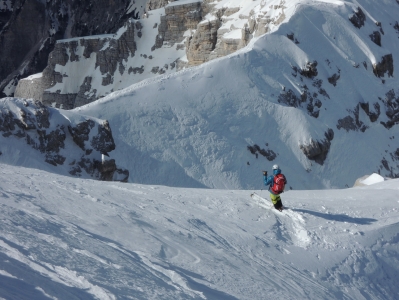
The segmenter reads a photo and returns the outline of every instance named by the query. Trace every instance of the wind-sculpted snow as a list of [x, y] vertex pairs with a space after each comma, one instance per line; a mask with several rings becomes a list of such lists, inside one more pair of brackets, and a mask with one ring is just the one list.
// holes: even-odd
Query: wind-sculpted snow
[[272, 209], [266, 191], [257, 191], [256, 200], [250, 197], [251, 191], [170, 188], [170, 187], [102, 182], [65, 177], [31, 169], [0, 165], [0, 298], [9, 299], [191, 299], [354, 299], [396, 299], [399, 292], [396, 280], [399, 274], [398, 232], [399, 188], [398, 180], [391, 180], [360, 188], [324, 191], [290, 191], [282, 194], [283, 203], [288, 208], [281, 213]]

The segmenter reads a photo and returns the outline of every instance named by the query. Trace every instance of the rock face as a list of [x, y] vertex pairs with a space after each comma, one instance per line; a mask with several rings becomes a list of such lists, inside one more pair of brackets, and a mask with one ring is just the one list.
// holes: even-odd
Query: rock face
[[164, 7], [165, 6], [170, 2], [174, 2], [173, 1], [163, 0], [148, 0], [146, 4], [146, 11], [149, 11]]
[[386, 122], [382, 121], [381, 122], [385, 127], [389, 129], [393, 127], [394, 125], [399, 124], [399, 89], [396, 94], [395, 92], [396, 91], [392, 89], [385, 95], [385, 99], [380, 99], [385, 107], [386, 113], [386, 115], [388, 119]]
[[193, 36], [187, 41], [187, 57], [189, 61], [190, 65], [197, 65], [209, 60], [212, 52], [215, 49], [217, 41], [217, 31], [221, 25], [219, 20], [217, 19], [215, 20], [209, 21], [198, 24], [197, 29]]
[[331, 98], [323, 87], [323, 80], [316, 77], [318, 73], [316, 68], [317, 62], [307, 63], [308, 68], [299, 69], [298, 67], [292, 67], [294, 72], [295, 73], [290, 74], [294, 77], [299, 77], [302, 82], [304, 77], [312, 78], [311, 86], [308, 87], [306, 84], [300, 86], [301, 90], [300, 96], [297, 93], [291, 89], [286, 90], [285, 87], [278, 97], [278, 102], [292, 107], [299, 108], [304, 108], [311, 117], [318, 118], [319, 116], [321, 107], [323, 106], [323, 101]]
[[324, 162], [326, 158], [331, 145], [331, 141], [333, 140], [334, 136], [334, 132], [331, 128], [325, 134], [325, 139], [321, 140], [314, 140], [312, 139], [309, 144], [301, 145], [300, 144], [300, 148], [303, 152], [308, 158], [308, 159], [312, 160], [321, 165], [323, 165]]
[[[337, 129], [344, 129], [347, 131], [359, 131], [364, 132], [369, 128], [365, 124], [366, 120], [361, 120], [360, 111], [360, 107], [368, 118], [370, 122], [374, 122], [379, 121], [385, 128], [390, 129], [395, 125], [399, 124], [399, 90], [395, 92], [395, 90], [393, 89], [386, 93], [384, 98], [379, 97], [378, 100], [379, 102], [370, 103], [362, 102], [357, 105], [353, 110], [348, 110], [350, 113], [350, 115], [338, 120]], [[385, 114], [381, 113], [385, 110]]]
[[[27, 145], [43, 154], [44, 161], [54, 166], [69, 165], [69, 173], [76, 176], [82, 176], [83, 170], [93, 178], [110, 181], [114, 180], [127, 182], [129, 171], [117, 168], [114, 159], [102, 161], [101, 155], [108, 155], [108, 153], [115, 149], [115, 145], [112, 135], [111, 129], [107, 121], [99, 123], [91, 119], [82, 120], [77, 122], [67, 121], [70, 119], [86, 119], [82, 116], [73, 114], [68, 115], [68, 119], [60, 114], [56, 109], [49, 108], [45, 106], [38, 101], [10, 98], [5, 98], [1, 100], [3, 108], [0, 111], [0, 130], [3, 139], [7, 138], [10, 143], [12, 139], [24, 140]], [[69, 153], [76, 153], [76, 157], [71, 157]]]
[[[165, 8], [165, 16], [161, 17], [161, 22], [158, 28], [158, 33], [155, 44], [153, 48], [160, 48], [164, 46], [173, 46], [174, 44], [184, 42], [188, 62], [182, 66], [189, 66], [198, 65], [210, 60], [228, 55], [246, 46], [253, 37], [261, 35], [269, 31], [269, 27], [280, 24], [285, 19], [284, 10], [285, 8], [283, 0], [280, 5], [271, 6], [271, 11], [276, 10], [282, 10], [273, 19], [264, 13], [257, 16], [239, 14], [240, 8], [230, 8], [214, 9], [215, 4], [209, 1], [194, 1], [178, 1], [168, 4]], [[240, 19], [246, 21], [243, 27], [237, 28], [229, 22], [236, 16]], [[204, 19], [207, 14], [208, 17]]]
[[12, 96], [19, 79], [43, 71], [47, 64], [48, 55], [54, 48], [59, 39], [116, 32], [129, 18], [138, 18], [144, 10], [145, 1], [135, 0], [135, 4], [121, 0], [59, 0], [45, 1], [35, 0], [29, 1], [19, 0], [1, 2], [0, 20], [0, 97]]
[[307, 62], [307, 63], [304, 68], [303, 68], [298, 72], [303, 76], [308, 78], [312, 78], [311, 79], [317, 76], [318, 75], [317, 66], [317, 61], [313, 61], [315, 62]]
[[[247, 145], [247, 149], [257, 158], [259, 157], [259, 154], [264, 157], [269, 161], [273, 161], [277, 156], [277, 155], [273, 150], [269, 149], [260, 148], [260, 146], [256, 144], [248, 146]], [[265, 145], [268, 146], [268, 144]]]
[[370, 36], [370, 39], [377, 45], [381, 47], [381, 33], [378, 31], [373, 32]]
[[198, 24], [202, 19], [202, 0], [190, 2], [191, 1], [182, 1], [181, 5], [179, 1], [168, 4], [165, 8], [165, 16], [161, 17], [160, 24], [158, 28], [158, 33], [155, 44], [155, 48], [161, 48], [164, 44], [172, 46], [176, 43], [182, 42], [184, 38], [183, 35], [188, 30], [195, 30]]
[[361, 105], [359, 104], [351, 111], [349, 111], [351, 114], [343, 118], [338, 120], [337, 129], [345, 129], [347, 132], [352, 131], [359, 131], [364, 132], [368, 128], [360, 118], [360, 109]]
[[[136, 45], [134, 37], [136, 25], [134, 21], [128, 21], [120, 31], [125, 31], [121, 34], [82, 38], [66, 40], [62, 40], [55, 45], [54, 51], [50, 53], [47, 66], [44, 70], [41, 76], [31, 77], [21, 80], [16, 89], [15, 94], [16, 97], [32, 98], [42, 101], [45, 105], [54, 105], [60, 108], [69, 109], [89, 103], [97, 99], [101, 95], [97, 95], [97, 90], [91, 87], [92, 78], [89, 76], [82, 78], [82, 82], [76, 82], [76, 78], [71, 79], [75, 85], [75, 89], [69, 90], [68, 93], [61, 93], [63, 84], [71, 86], [68, 75], [62, 74], [57, 70], [60, 66], [64, 67], [69, 63], [79, 62], [85, 59], [94, 58], [96, 68], [98, 67], [103, 77], [102, 85], [109, 85], [112, 81], [106, 79], [111, 77], [118, 71], [121, 73], [125, 72], [123, 62], [129, 58], [134, 56], [136, 49]], [[70, 68], [79, 68], [76, 64]], [[57, 88], [57, 83], [60, 88]]]
[[360, 29], [364, 25], [366, 18], [366, 17], [364, 13], [360, 7], [359, 6], [357, 10], [349, 19], [351, 22], [355, 27]]
[[384, 76], [387, 72], [388, 76], [388, 77], [392, 77], [394, 68], [393, 65], [393, 58], [392, 54], [388, 54], [384, 56], [383, 56], [380, 62], [377, 63], [373, 65], [373, 70], [374, 74], [378, 77], [384, 77]]

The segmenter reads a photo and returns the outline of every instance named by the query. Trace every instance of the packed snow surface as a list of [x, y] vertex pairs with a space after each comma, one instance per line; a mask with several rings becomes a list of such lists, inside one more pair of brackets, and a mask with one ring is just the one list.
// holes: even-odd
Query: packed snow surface
[[66, 177], [32, 169], [0, 164], [0, 298], [9, 299], [390, 299], [398, 299], [399, 253], [399, 180], [390, 180], [361, 188], [338, 190], [289, 191], [281, 195], [287, 209], [281, 213], [271, 208], [267, 192], [258, 190], [253, 198], [249, 197], [253, 190], [222, 190], [177, 188], [161, 186], [104, 182]]

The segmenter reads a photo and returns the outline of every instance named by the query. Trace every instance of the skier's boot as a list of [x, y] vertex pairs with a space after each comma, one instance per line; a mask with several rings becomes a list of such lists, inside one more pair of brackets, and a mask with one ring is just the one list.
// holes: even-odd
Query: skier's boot
[[274, 204], [275, 209], [279, 210], [281, 212], [283, 210], [283, 206], [281, 200], [278, 200], [276, 204]]

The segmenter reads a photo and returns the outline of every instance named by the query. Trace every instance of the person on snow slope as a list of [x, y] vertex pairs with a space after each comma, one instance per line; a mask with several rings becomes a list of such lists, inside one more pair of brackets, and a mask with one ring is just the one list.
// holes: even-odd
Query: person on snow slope
[[277, 210], [282, 211], [283, 207], [283, 206], [280, 195], [284, 190], [285, 186], [287, 183], [286, 177], [281, 173], [281, 170], [277, 164], [273, 166], [273, 175], [267, 176], [267, 171], [263, 171], [263, 177], [265, 186], [269, 185], [269, 189], [271, 200], [274, 206]]

